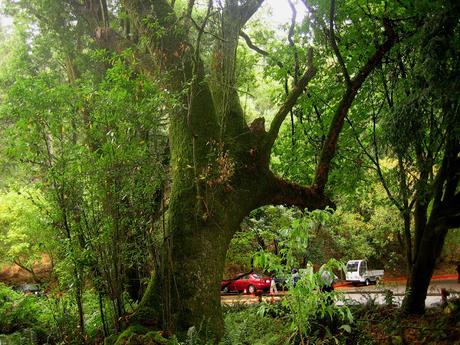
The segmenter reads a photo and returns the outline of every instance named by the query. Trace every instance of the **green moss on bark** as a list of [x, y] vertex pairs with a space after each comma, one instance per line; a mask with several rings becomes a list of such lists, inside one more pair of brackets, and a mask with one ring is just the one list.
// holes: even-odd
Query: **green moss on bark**
[[[122, 333], [118, 337], [114, 345], [177, 345], [178, 343], [175, 338], [169, 339], [163, 337], [159, 331], [152, 331], [148, 328], [140, 325], [132, 325]], [[107, 345], [111, 343], [104, 342]]]
[[136, 311], [130, 318], [131, 323], [143, 325], [150, 326], [154, 325], [159, 326], [161, 325], [161, 298], [157, 284], [158, 283], [154, 273], [152, 274], [148, 286]]

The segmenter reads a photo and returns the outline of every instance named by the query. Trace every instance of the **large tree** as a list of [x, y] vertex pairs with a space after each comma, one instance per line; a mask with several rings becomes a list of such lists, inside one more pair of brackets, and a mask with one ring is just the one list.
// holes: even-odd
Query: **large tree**
[[[165, 251], [161, 269], [152, 280], [135, 316], [136, 322], [152, 322], [179, 332], [194, 326], [219, 337], [223, 331], [219, 289], [228, 245], [243, 218], [253, 209], [263, 205], [283, 203], [311, 208], [321, 208], [332, 203], [316, 187], [302, 187], [279, 179], [269, 171], [270, 152], [283, 120], [315, 72], [312, 63], [274, 118], [269, 130], [265, 131], [263, 118], [247, 125], [238, 95], [235, 74], [235, 57], [240, 30], [260, 6], [263, 1], [248, 1], [241, 5], [238, 1], [226, 1], [224, 7], [216, 13], [210, 5], [194, 41], [186, 27], [193, 19], [186, 16], [181, 20], [167, 1], [139, 2], [127, 0], [124, 4], [131, 19], [141, 35], [148, 38], [148, 50], [152, 59], [165, 76], [163, 81], [171, 92], [178, 95], [178, 106], [171, 112], [170, 121], [171, 176], [172, 183], [169, 205], [168, 235], [165, 239]], [[214, 43], [210, 67], [205, 68], [200, 49], [205, 23], [211, 13], [219, 15], [220, 29], [215, 33], [218, 37]], [[192, 12], [193, 2], [189, 2], [188, 14]]]
[[[269, 169], [271, 151], [283, 121], [316, 72], [311, 50], [309, 54], [306, 71], [300, 76], [283, 104], [272, 120], [269, 129], [265, 131], [263, 117], [247, 124], [239, 99], [235, 74], [238, 39], [242, 28], [262, 4], [262, 0], [251, 0], [243, 2], [229, 0], [216, 10], [210, 1], [203, 18], [199, 24], [191, 17], [194, 1], [189, 1], [184, 17], [178, 17], [172, 5], [165, 1], [140, 2], [123, 1], [128, 14], [141, 36], [146, 37], [149, 55], [166, 77], [162, 80], [170, 91], [178, 95], [179, 106], [170, 115], [170, 139], [172, 187], [169, 204], [169, 232], [166, 238], [164, 261], [161, 269], [152, 281], [137, 313], [137, 321], [164, 322], [170, 328], [182, 331], [193, 325], [209, 330], [218, 336], [222, 334], [223, 326], [220, 309], [219, 282], [222, 276], [225, 256], [230, 240], [244, 217], [252, 210], [265, 204], [287, 204], [312, 209], [333, 205], [323, 192], [344, 119], [359, 88], [394, 42], [394, 34], [389, 24], [385, 23], [387, 37], [376, 48], [354, 77], [348, 79], [348, 86], [333, 118], [319, 161], [313, 185], [303, 187], [278, 178]], [[208, 19], [218, 17], [219, 29], [214, 31], [211, 56], [205, 59], [200, 48]], [[186, 25], [195, 25], [197, 30], [193, 36]], [[167, 316], [166, 321], [162, 316], [165, 310]]]
[[[206, 6], [199, 6], [192, 0], [186, 2], [159, 0], [144, 1], [128, 0], [116, 2], [112, 9], [106, 0], [71, 0], [64, 2], [45, 2], [60, 4], [57, 16], [63, 27], [71, 30], [84, 24], [88, 35], [98, 47], [117, 52], [130, 48], [139, 73], [143, 73], [175, 98], [175, 106], [168, 109], [169, 119], [170, 173], [172, 182], [168, 207], [168, 224], [159, 269], [154, 273], [137, 311], [129, 322], [154, 326], [176, 332], [185, 332], [193, 325], [219, 339], [223, 332], [219, 287], [229, 242], [243, 219], [252, 209], [269, 204], [293, 205], [310, 210], [334, 205], [324, 192], [340, 132], [350, 108], [362, 85], [396, 41], [392, 22], [383, 16], [373, 23], [377, 28], [373, 46], [350, 70], [345, 67], [343, 54], [337, 46], [336, 6], [333, 0], [328, 7], [329, 16], [322, 19], [323, 14], [314, 7], [308, 6], [316, 16], [315, 20], [324, 25], [328, 40], [338, 61], [345, 86], [335, 105], [328, 131], [324, 139], [312, 185], [302, 186], [279, 178], [271, 171], [269, 166], [272, 149], [284, 120], [317, 72], [312, 48], [302, 63], [296, 63], [296, 72], [291, 89], [266, 130], [263, 117], [248, 123], [240, 101], [236, 74], [238, 41], [242, 29], [261, 6], [264, 0], [245, 0], [208, 1]], [[342, 12], [344, 24], [351, 21]], [[83, 114], [90, 118], [90, 111]], [[352, 25], [359, 25], [358, 19]]]

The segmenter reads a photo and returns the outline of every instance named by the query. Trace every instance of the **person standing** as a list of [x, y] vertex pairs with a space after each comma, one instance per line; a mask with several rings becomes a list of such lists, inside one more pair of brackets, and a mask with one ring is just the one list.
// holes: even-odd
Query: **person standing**
[[334, 290], [334, 286], [333, 286], [335, 278], [335, 275], [331, 272], [330, 272], [325, 269], [324, 268], [321, 274], [321, 286], [320, 290], [323, 292], [331, 292]]
[[458, 274], [457, 278], [457, 282], [460, 283], [460, 261], [458, 262], [457, 263], [457, 268], [456, 266], [457, 276]]
[[297, 269], [295, 268], [293, 268], [291, 272], [292, 274], [292, 286], [295, 287], [296, 287], [297, 282], [300, 278], [300, 276]]
[[334, 300], [332, 294], [331, 294], [334, 290], [334, 282], [336, 281], [337, 277], [323, 265], [320, 269], [321, 274], [320, 279], [320, 291], [324, 293], [326, 293], [326, 302], [329, 304], [333, 304]]
[[270, 288], [270, 294], [276, 294], [278, 293], [275, 280], [274, 278], [271, 279]]

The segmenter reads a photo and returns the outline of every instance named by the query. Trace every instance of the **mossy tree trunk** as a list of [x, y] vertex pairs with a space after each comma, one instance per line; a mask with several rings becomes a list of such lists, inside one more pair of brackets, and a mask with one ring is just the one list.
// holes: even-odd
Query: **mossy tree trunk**
[[[312, 208], [323, 208], [331, 202], [313, 188], [297, 186], [277, 178], [269, 171], [269, 158], [272, 146], [284, 118], [315, 73], [312, 64], [275, 118], [269, 132], [265, 131], [263, 119], [259, 119], [250, 125], [246, 123], [236, 90], [235, 73], [236, 50], [240, 29], [263, 1], [248, 1], [244, 6], [235, 1], [227, 1], [221, 15], [221, 39], [215, 44], [210, 78], [205, 76], [205, 70], [199, 55], [200, 33], [193, 47], [188, 41], [185, 30], [167, 30], [158, 42], [153, 42], [149, 50], [154, 55], [153, 60], [158, 61], [167, 75], [166, 86], [179, 97], [179, 104], [170, 118], [170, 140], [172, 187], [169, 201], [168, 228], [161, 268], [152, 281], [133, 320], [142, 323], [157, 323], [161, 327], [180, 334], [194, 325], [201, 334], [218, 339], [223, 333], [223, 322], [220, 299], [220, 288], [226, 253], [231, 239], [243, 219], [252, 210], [265, 204], [282, 203]], [[154, 15], [157, 24], [169, 29], [178, 22], [173, 10], [166, 1], [153, 1], [148, 6], [134, 1], [125, 1], [126, 6], [138, 29], [144, 36], [153, 37], [152, 27], [144, 24], [145, 11]]]

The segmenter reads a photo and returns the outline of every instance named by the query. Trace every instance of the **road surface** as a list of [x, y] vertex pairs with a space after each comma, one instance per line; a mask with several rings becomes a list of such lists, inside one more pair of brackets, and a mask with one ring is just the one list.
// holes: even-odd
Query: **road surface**
[[[347, 304], [364, 304], [371, 300], [378, 304], [385, 304], [385, 290], [389, 290], [393, 292], [393, 299], [394, 303], [400, 305], [404, 296], [405, 288], [405, 281], [400, 279], [392, 281], [386, 281], [380, 285], [360, 286], [355, 287], [350, 284], [337, 284], [337, 290], [343, 293]], [[448, 279], [433, 279], [428, 290], [428, 295], [425, 302], [426, 307], [432, 307], [441, 304], [441, 289], [446, 289], [450, 294], [449, 298], [460, 298], [460, 285], [455, 278], [449, 276]], [[267, 294], [258, 296], [247, 294], [223, 294], [221, 298], [222, 304], [232, 305], [235, 304], [253, 304], [261, 301], [272, 302], [278, 301], [284, 297], [286, 293], [281, 292], [274, 296]]]

